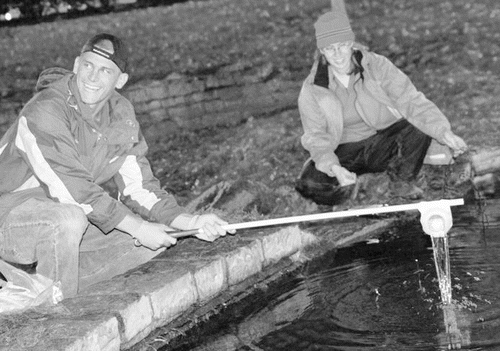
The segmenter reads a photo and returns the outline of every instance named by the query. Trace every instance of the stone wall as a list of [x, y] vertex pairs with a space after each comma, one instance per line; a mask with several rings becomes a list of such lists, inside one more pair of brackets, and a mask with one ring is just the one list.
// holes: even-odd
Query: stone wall
[[[251, 116], [255, 117], [275, 111], [295, 107], [300, 87], [300, 82], [285, 81], [277, 79], [275, 69], [271, 64], [255, 67], [248, 64], [236, 64], [218, 69], [208, 73], [200, 73], [195, 76], [173, 73], [163, 79], [142, 81], [127, 86], [120, 92], [133, 103], [144, 133], [149, 142], [153, 141], [160, 135], [167, 133], [172, 133], [181, 129], [195, 130], [200, 128], [237, 125]], [[3, 134], [9, 125], [16, 117], [22, 107], [22, 103], [3, 101], [0, 104], [0, 133]]]
[[174, 73], [161, 80], [141, 82], [128, 88], [124, 93], [133, 103], [147, 139], [154, 139], [159, 133], [174, 132], [180, 128], [189, 129], [197, 129], [209, 127], [236, 125], [250, 117], [270, 113], [274, 111], [293, 107], [296, 105], [300, 84], [296, 82], [285, 82], [272, 78], [275, 73], [271, 64], [256, 68], [251, 68], [240, 65], [231, 65], [208, 74], [199, 74], [195, 76], [188, 76]]

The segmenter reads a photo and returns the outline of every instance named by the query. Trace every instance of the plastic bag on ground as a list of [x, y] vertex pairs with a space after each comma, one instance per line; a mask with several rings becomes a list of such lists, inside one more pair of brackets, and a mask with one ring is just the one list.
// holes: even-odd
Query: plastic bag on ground
[[50, 279], [39, 274], [29, 274], [9, 264], [4, 261], [0, 260], [0, 273], [5, 277], [6, 281], [0, 278], [0, 313], [18, 311], [40, 305], [54, 305], [63, 300], [62, 292], [60, 288], [59, 283], [55, 283]]

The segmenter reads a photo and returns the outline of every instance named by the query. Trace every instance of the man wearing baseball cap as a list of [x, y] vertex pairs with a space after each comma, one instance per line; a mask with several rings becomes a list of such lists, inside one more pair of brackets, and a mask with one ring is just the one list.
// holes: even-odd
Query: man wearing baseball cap
[[[123, 41], [111, 34], [101, 33], [88, 40], [75, 60], [72, 72], [61, 68], [51, 68], [42, 72], [36, 86], [37, 93], [25, 106], [17, 119], [0, 141], [0, 259], [17, 264], [36, 264], [36, 272], [60, 283], [64, 297], [73, 297], [79, 291], [96, 282], [110, 278], [146, 262], [167, 248], [176, 244], [176, 239], [167, 233], [173, 229], [188, 230], [201, 228], [199, 238], [210, 242], [227, 233], [222, 227], [228, 223], [213, 214], [191, 215], [177, 203], [174, 197], [162, 189], [146, 158], [147, 145], [141, 132], [132, 104], [115, 90], [124, 87], [128, 79], [127, 68], [128, 51]], [[113, 181], [119, 193], [118, 199], [110, 195], [104, 188], [104, 184]]]

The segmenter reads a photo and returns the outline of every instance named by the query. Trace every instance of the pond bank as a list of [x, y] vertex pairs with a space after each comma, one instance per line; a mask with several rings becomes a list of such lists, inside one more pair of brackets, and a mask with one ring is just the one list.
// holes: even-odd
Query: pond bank
[[[385, 232], [403, 218], [399, 216], [390, 218], [358, 218], [335, 221], [338, 229], [326, 231], [321, 230], [322, 224], [310, 226], [306, 229], [295, 226], [244, 230], [210, 244], [193, 239], [182, 239], [177, 246], [161, 254], [150, 262], [111, 280], [94, 285], [87, 291], [75, 298], [67, 299], [55, 306], [48, 308], [36, 308], [20, 313], [0, 315], [0, 350], [95, 350], [146, 349], [151, 340], [146, 337], [158, 327], [171, 327], [173, 338], [184, 329], [196, 326], [196, 319], [216, 312], [217, 307], [262, 281], [278, 274], [283, 274], [306, 261], [338, 246], [365, 240]], [[168, 344], [168, 340], [162, 340], [163, 344]]]

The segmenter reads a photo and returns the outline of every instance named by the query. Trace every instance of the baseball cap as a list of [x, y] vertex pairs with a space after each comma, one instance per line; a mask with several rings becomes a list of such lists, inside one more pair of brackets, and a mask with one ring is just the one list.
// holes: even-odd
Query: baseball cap
[[111, 34], [105, 33], [101, 33], [94, 36], [88, 40], [82, 48], [80, 54], [87, 52], [92, 52], [103, 57], [112, 61], [119, 67], [122, 72], [126, 72], [128, 61], [128, 54], [125, 45], [123, 41], [117, 37]]

